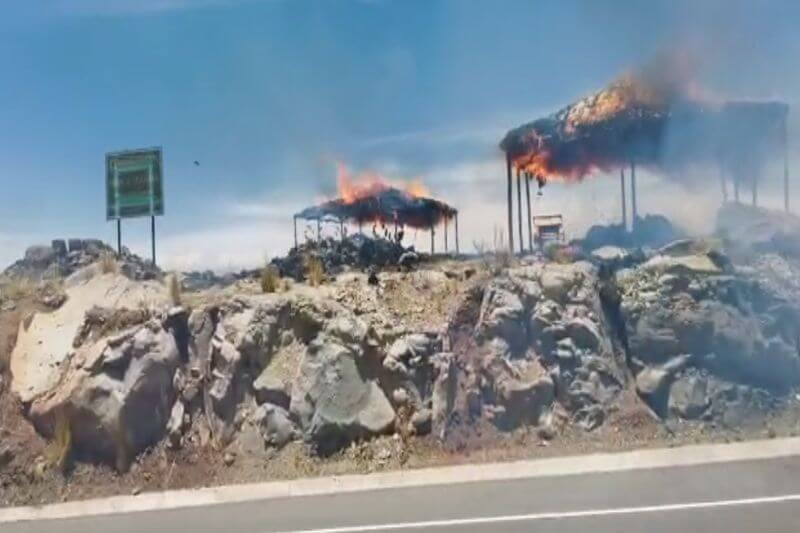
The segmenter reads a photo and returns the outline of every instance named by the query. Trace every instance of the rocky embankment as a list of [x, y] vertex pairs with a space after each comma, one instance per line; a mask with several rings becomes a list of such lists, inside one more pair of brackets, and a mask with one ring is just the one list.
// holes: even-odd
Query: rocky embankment
[[270, 295], [233, 288], [212, 294], [198, 293], [183, 307], [172, 300], [162, 280], [139, 281], [92, 265], [77, 270], [64, 280], [66, 299], [58, 309], [37, 313], [21, 324], [11, 359], [11, 389], [21, 401], [26, 416], [40, 433], [56, 441], [67, 439], [69, 456], [80, 461], [105, 462], [124, 472], [140, 453], [157, 444], [176, 449], [248, 447], [271, 451], [301, 440], [322, 458], [353, 443], [388, 433], [404, 440], [430, 434], [439, 442], [530, 426], [544, 440], [556, 439], [568, 427], [591, 432], [603, 426], [633, 392], [646, 403], [653, 417], [667, 424], [678, 419], [732, 429], [794, 401], [800, 382], [800, 266], [789, 254], [762, 253], [746, 263], [732, 262], [717, 245], [687, 239], [648, 253], [601, 249], [590, 260], [566, 264], [528, 259], [503, 270], [473, 274], [475, 265], [462, 265], [465, 273], [412, 273], [420, 279], [440, 279], [442, 284], [462, 285], [446, 319], [398, 321], [387, 310], [390, 287], [410, 279], [411, 273], [382, 278], [377, 287], [355, 273], [337, 289], [298, 287]]

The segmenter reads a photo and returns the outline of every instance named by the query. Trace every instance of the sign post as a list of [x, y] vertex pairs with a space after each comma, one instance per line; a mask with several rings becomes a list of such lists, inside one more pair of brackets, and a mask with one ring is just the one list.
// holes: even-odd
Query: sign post
[[107, 220], [117, 220], [117, 241], [118, 253], [122, 252], [121, 222], [122, 218], [129, 218], [149, 216], [151, 220], [152, 258], [154, 266], [156, 262], [155, 243], [155, 217], [164, 214], [163, 180], [162, 167], [162, 148], [145, 149], [106, 153], [106, 212]]

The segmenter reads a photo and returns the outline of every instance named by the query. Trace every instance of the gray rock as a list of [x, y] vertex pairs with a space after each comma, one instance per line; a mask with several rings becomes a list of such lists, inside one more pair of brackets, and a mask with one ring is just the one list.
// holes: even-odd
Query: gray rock
[[177, 400], [173, 406], [168, 420], [166, 429], [170, 444], [173, 447], [177, 447], [180, 445], [183, 432], [185, 409], [183, 402], [181, 400]]
[[422, 436], [429, 434], [432, 429], [432, 421], [433, 417], [430, 409], [421, 409], [413, 414], [411, 418], [410, 423], [415, 435]]
[[526, 345], [525, 310], [519, 295], [515, 292], [513, 286], [506, 280], [501, 278], [492, 281], [486, 289], [482, 303], [476, 331], [483, 339], [502, 338], [515, 351], [522, 351]]
[[162, 329], [158, 323], [151, 322], [133, 329], [116, 347], [107, 346], [105, 339], [82, 348], [81, 355], [72, 359], [82, 363], [70, 367], [57, 387], [47, 395], [34, 401], [30, 410], [30, 416], [37, 428], [47, 435], [51, 429], [57, 413], [66, 413], [69, 419], [73, 448], [78, 456], [115, 463], [119, 470], [125, 470], [135, 455], [161, 439], [164, 435], [174, 402], [173, 376], [179, 361], [179, 348], [172, 332]]
[[280, 448], [298, 437], [299, 433], [287, 410], [279, 406], [270, 404], [265, 404], [258, 407], [254, 413], [253, 418], [266, 445]]
[[290, 404], [290, 388], [289, 384], [285, 382], [268, 367], [259, 376], [253, 383], [253, 393], [258, 403], [270, 403], [288, 409]]
[[56, 239], [51, 242], [51, 247], [57, 257], [61, 258], [66, 257], [67, 253], [68, 253], [67, 246], [66, 242], [62, 239]]
[[27, 248], [25, 252], [25, 261], [36, 266], [44, 266], [52, 262], [56, 259], [56, 252], [52, 247], [43, 245], [35, 245]]
[[690, 375], [677, 379], [672, 385], [669, 396], [669, 408], [672, 413], [682, 418], [689, 419], [693, 419], [701, 417], [711, 404], [707, 392], [708, 381], [700, 376]]
[[456, 395], [458, 383], [458, 371], [454, 354], [448, 352], [444, 352], [434, 356], [433, 360], [434, 370], [434, 381], [432, 389], [432, 422], [439, 438], [444, 438], [446, 433], [448, 420], [455, 407]]
[[290, 411], [299, 422], [307, 439], [314, 443], [319, 452], [328, 453], [340, 448], [353, 440], [387, 432], [393, 427], [395, 415], [391, 405], [376, 381], [365, 376], [357, 346], [347, 346], [342, 339], [331, 335], [334, 330], [351, 341], [359, 336], [354, 329], [344, 327], [341, 321], [338, 326], [314, 339], [308, 347], [292, 387]]

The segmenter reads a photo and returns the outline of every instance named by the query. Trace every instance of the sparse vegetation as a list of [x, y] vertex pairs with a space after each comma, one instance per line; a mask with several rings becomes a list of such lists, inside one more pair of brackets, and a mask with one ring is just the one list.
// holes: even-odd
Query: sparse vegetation
[[482, 269], [491, 273], [496, 274], [511, 266], [513, 261], [513, 255], [509, 250], [505, 240], [504, 230], [494, 227], [493, 244], [491, 248], [483, 241], [473, 241], [473, 245], [480, 258]]
[[103, 274], [119, 273], [119, 265], [113, 252], [106, 250], [101, 253], [99, 260], [100, 269]]
[[30, 279], [22, 277], [0, 277], [0, 301], [7, 300], [17, 301], [33, 295], [37, 288], [36, 284]]
[[169, 278], [168, 284], [169, 288], [170, 300], [173, 306], [177, 306], [181, 305], [182, 298], [180, 281], [177, 273], [173, 273]]
[[263, 267], [260, 276], [260, 286], [263, 293], [274, 293], [282, 286], [279, 269], [276, 265], [269, 263]]
[[552, 243], [545, 248], [544, 253], [548, 260], [560, 264], [568, 264], [574, 262], [574, 259], [570, 248], [556, 243]]
[[53, 432], [53, 437], [45, 449], [45, 457], [48, 465], [52, 467], [58, 467], [63, 473], [69, 468], [69, 462], [72, 445], [72, 435], [69, 420], [64, 411], [59, 411], [55, 417]]
[[305, 277], [308, 284], [313, 287], [319, 286], [324, 283], [326, 277], [324, 267], [321, 260], [317, 257], [309, 254], [305, 257], [304, 262]]

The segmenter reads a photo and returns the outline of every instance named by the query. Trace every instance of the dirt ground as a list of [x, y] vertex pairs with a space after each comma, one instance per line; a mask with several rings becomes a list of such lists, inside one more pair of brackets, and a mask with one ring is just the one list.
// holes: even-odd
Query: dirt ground
[[[64, 472], [48, 465], [48, 443], [38, 436], [23, 414], [23, 407], [9, 391], [8, 360], [20, 322], [32, 312], [44, 310], [31, 295], [16, 302], [14, 309], [0, 312], [0, 506], [31, 505], [115, 495], [240, 483], [472, 463], [516, 460], [598, 452], [790, 436], [800, 435], [800, 399], [735, 431], [697, 423], [661, 423], [631, 389], [625, 392], [618, 410], [599, 428], [589, 433], [562, 422], [554, 435], [543, 435], [534, 427], [503, 434], [489, 424], [459, 428], [442, 443], [434, 437], [408, 438], [395, 434], [355, 444], [325, 459], [312, 455], [303, 443], [292, 443], [279, 451], [264, 449], [261, 441], [245, 430], [227, 449], [217, 450], [198, 434], [191, 437], [182, 449], [169, 449], [165, 442], [141, 454], [128, 472], [121, 474], [106, 465], [74, 464]], [[474, 267], [462, 264], [456, 268], [442, 263], [436, 273], [393, 273], [384, 277], [381, 287], [369, 293], [343, 282], [328, 287], [347, 305], [367, 309], [380, 303], [392, 319], [411, 327], [446, 323], [448, 316], [457, 331], [459, 321], [474, 323], [474, 316], [458, 316], [458, 303], [469, 297], [470, 288], [480, 283], [481, 272], [469, 272]], [[469, 342], [468, 336], [454, 335], [454, 343]]]

